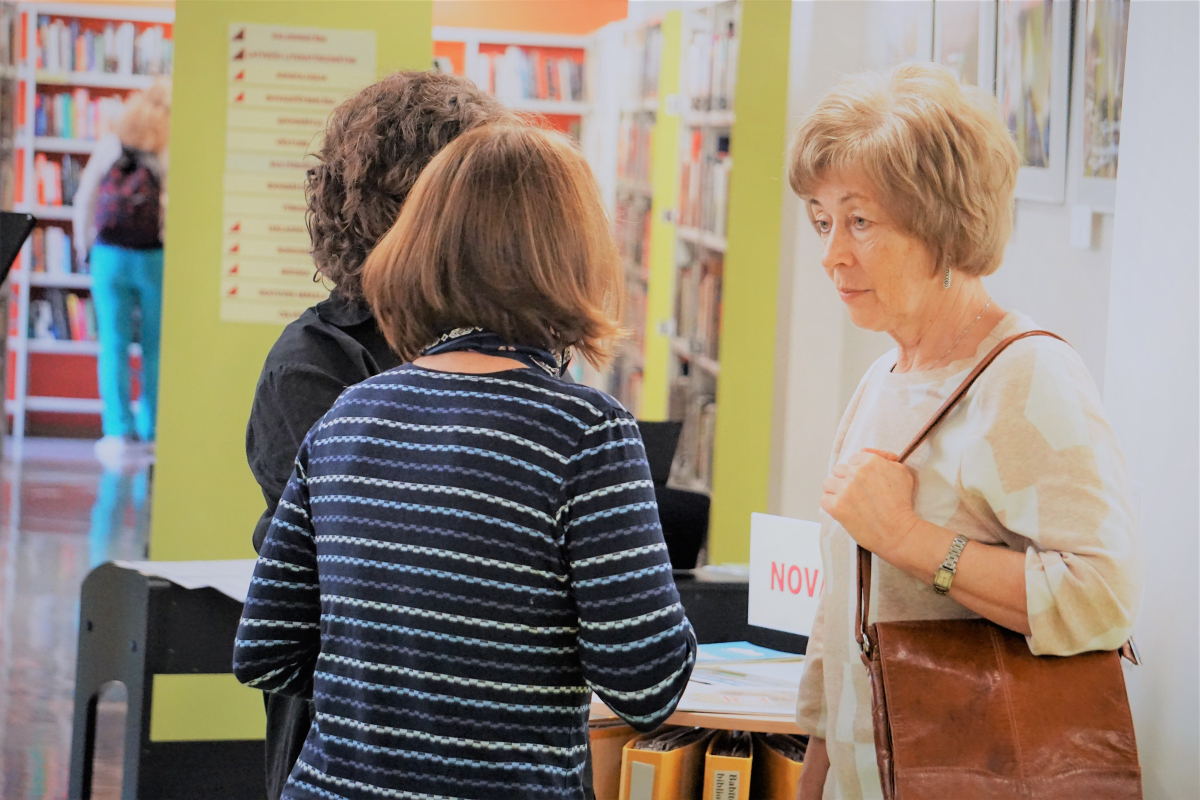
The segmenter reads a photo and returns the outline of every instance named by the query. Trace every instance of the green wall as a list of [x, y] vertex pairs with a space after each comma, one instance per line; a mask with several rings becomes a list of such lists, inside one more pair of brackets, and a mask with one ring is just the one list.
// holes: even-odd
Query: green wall
[[792, 3], [785, 0], [744, 0], [735, 99], [736, 117], [731, 140], [732, 173], [729, 198], [720, 354], [709, 549], [709, 563], [749, 562], [750, 513], [767, 511], [771, 456], [778, 283], [786, 132], [787, 85]]
[[197, 560], [253, 557], [250, 534], [265, 504], [245, 461], [244, 434], [256, 382], [266, 355], [283, 327], [275, 325], [220, 322], [218, 314], [221, 255], [228, 25], [241, 22], [377, 31], [377, 65], [380, 76], [399, 69], [427, 69], [432, 59], [432, 5], [430, 0], [396, 2], [287, 0], [180, 0], [176, 3], [175, 60], [165, 275], [157, 457], [150, 553], [157, 560]]

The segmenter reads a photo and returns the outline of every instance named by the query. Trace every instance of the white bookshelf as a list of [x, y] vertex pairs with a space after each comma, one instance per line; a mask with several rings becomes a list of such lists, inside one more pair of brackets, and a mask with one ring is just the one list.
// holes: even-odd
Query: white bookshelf
[[[119, 23], [129, 21], [136, 25], [173, 24], [174, 9], [82, 3], [46, 3], [30, 2], [17, 4], [18, 17], [25, 26], [23, 33], [27, 45], [23, 60], [14, 70], [25, 111], [24, 123], [18, 125], [14, 145], [22, 160], [24, 202], [14, 203], [14, 210], [28, 212], [40, 220], [71, 226], [74, 210], [69, 206], [37, 205], [37, 178], [33, 163], [38, 153], [87, 158], [96, 147], [93, 139], [35, 136], [36, 98], [40, 87], [98, 89], [128, 92], [147, 89], [162, 76], [130, 73], [49, 71], [38, 67], [37, 26], [41, 16]], [[103, 406], [97, 398], [38, 396], [28, 395], [30, 355], [61, 355], [95, 357], [99, 350], [98, 342], [29, 338], [30, 305], [34, 290], [52, 288], [88, 292], [93, 284], [89, 274], [50, 272], [28, 272], [32, 265], [32, 244], [27, 242], [20, 255], [20, 268], [13, 271], [10, 280], [14, 289], [15, 333], [5, 338], [15, 377], [14, 398], [5, 402], [6, 413], [13, 417], [12, 430], [17, 448], [25, 434], [27, 412], [99, 415]], [[130, 349], [131, 354], [141, 355], [136, 345]]]
[[[694, 5], [684, 11], [681, 48], [680, 93], [677, 102], [681, 122], [679, 148], [681, 185], [677, 187], [676, 210], [677, 265], [675, 274], [676, 304], [671, 341], [669, 416], [685, 424], [671, 478], [671, 486], [710, 493], [717, 387], [720, 371], [719, 345], [720, 299], [726, 248], [727, 187], [734, 166], [727, 152], [735, 122], [734, 93], [737, 45], [740, 40], [741, 3], [729, 1]], [[716, 189], [716, 176], [708, 183], [701, 182], [700, 165], [718, 163], [725, 187]], [[734, 34], [723, 51], [716, 43], [731, 24]], [[700, 162], [691, 161], [694, 142], [699, 141]]]

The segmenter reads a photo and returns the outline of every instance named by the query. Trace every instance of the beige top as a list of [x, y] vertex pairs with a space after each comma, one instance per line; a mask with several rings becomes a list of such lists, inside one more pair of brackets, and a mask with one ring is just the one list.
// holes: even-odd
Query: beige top
[[[906, 462], [919, 472], [915, 511], [922, 518], [974, 540], [1025, 551], [1031, 651], [1035, 654], [1067, 655], [1089, 650], [1116, 649], [1130, 636], [1142, 586], [1139, 540], [1126, 466], [1092, 378], [1074, 349], [1050, 337], [1034, 337], [1014, 343], [986, 370], [961, 403]], [[824, 790], [824, 800], [881, 797], [870, 712], [870, 689], [852, 629], [855, 611], [855, 543], [843, 527], [822, 512], [821, 548], [828, 581], [818, 610], [800, 687], [796, 720], [802, 729], [826, 739], [831, 766]], [[900, 453], [971, 369], [1003, 338], [1038, 327], [1026, 316], [1010, 312], [981, 344], [974, 356], [935, 370], [897, 374], [890, 371], [898, 356], [894, 350], [877, 360], [864, 376], [842, 419], [832, 451], [830, 467], [869, 447]], [[923, 582], [875, 558], [870, 621], [965, 618], [977, 616]]]

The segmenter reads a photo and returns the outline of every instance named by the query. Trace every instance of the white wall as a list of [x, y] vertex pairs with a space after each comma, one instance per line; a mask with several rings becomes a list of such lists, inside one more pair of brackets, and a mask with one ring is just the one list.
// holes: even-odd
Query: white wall
[[[850, 323], [820, 266], [818, 242], [798, 204], [786, 220], [785, 236], [793, 237], [791, 274], [781, 281], [781, 289], [790, 292], [790, 311], [781, 323], [780, 336], [789, 343], [785, 373], [777, 380], [778, 438], [776, 513], [813, 519], [819, 510], [820, 484], [827, 471], [828, 454], [840, 415], [863, 374], [875, 359], [894, 345], [886, 335], [859, 330]], [[1091, 249], [1081, 250], [1070, 247], [1070, 213], [1076, 194], [1077, 148], [1069, 135], [1067, 201], [1061, 205], [1018, 200], [1015, 229], [1002, 267], [985, 282], [1000, 306], [1025, 312], [1041, 325], [1061, 334], [1076, 347], [1099, 385], [1104, 381], [1113, 216], [1098, 216]], [[794, 125], [842, 76], [870, 68], [873, 59], [869, 50], [870, 24], [887, 2], [876, 0], [830, 3], [805, 1], [794, 3], [793, 17], [807, 23], [793, 26], [789, 113]], [[1082, 116], [1082, 92], [1072, 94], [1072, 127]]]
[[1200, 798], [1197, 670], [1200, 657], [1197, 576], [1200, 511], [1197, 500], [1200, 391], [1198, 328], [1200, 321], [1200, 247], [1197, 240], [1200, 129], [1197, 36], [1200, 8], [1196, 3], [1133, 2], [1129, 27], [1110, 293], [1105, 401], [1137, 487], [1146, 567], [1146, 585], [1135, 634], [1146, 663], [1126, 671], [1142, 760], [1146, 800]]

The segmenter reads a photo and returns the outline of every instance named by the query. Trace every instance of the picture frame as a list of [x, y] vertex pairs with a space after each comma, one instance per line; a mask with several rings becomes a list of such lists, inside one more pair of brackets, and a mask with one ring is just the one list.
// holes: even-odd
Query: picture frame
[[1091, 207], [1094, 212], [1113, 213], [1115, 209], [1116, 179], [1119, 162], [1119, 139], [1126, 38], [1129, 14], [1129, 0], [1079, 0], [1077, 9], [1074, 63], [1078, 65], [1073, 76], [1072, 93], [1083, 99], [1076, 107], [1078, 118], [1072, 126], [1071, 148], [1080, 155], [1072, 160], [1076, 173], [1076, 203]]
[[1070, 127], [1069, 108], [1071, 25], [1071, 2], [1067, 0], [999, 0], [997, 17], [996, 74], [996, 94], [1003, 120], [1016, 140], [1021, 162], [1015, 194], [1017, 199], [1064, 203], [1067, 166], [1067, 146]]
[[938, 0], [934, 6], [933, 35], [933, 60], [951, 69], [964, 84], [976, 86], [990, 93], [995, 93], [997, 0]]

